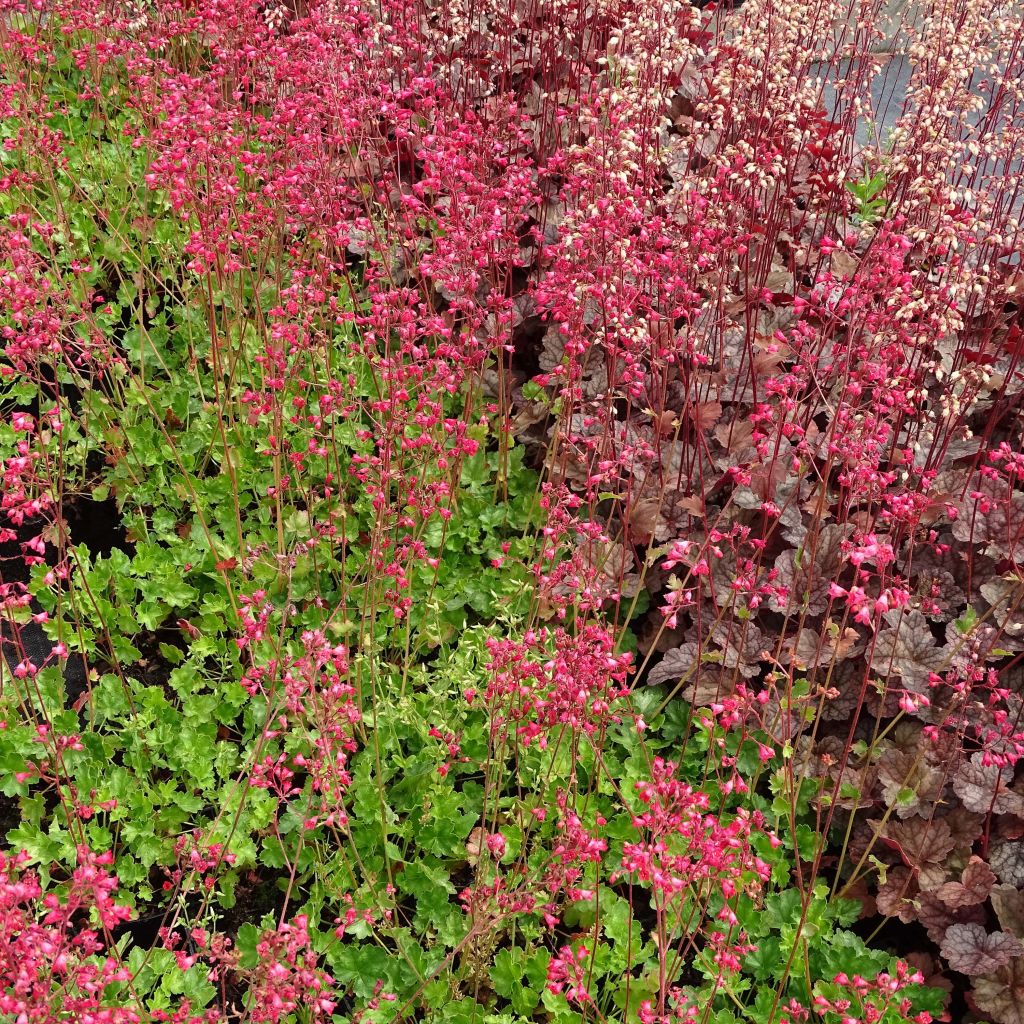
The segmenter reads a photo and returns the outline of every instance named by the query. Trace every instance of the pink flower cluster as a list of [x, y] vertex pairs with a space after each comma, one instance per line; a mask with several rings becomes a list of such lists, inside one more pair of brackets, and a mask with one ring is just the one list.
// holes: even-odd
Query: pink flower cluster
[[675, 763], [656, 757], [652, 763], [651, 780], [637, 783], [636, 787], [640, 800], [648, 808], [634, 817], [633, 828], [649, 837], [640, 842], [625, 844], [621, 871], [650, 885], [666, 899], [672, 899], [683, 893], [714, 886], [729, 900], [743, 888], [756, 889], [768, 880], [771, 868], [749, 847], [752, 833], [764, 828], [760, 812], [751, 813], [742, 808], [728, 821], [708, 813], [710, 802], [706, 794], [679, 780]]
[[[130, 974], [116, 956], [106, 955], [111, 930], [132, 917], [131, 909], [116, 902], [117, 878], [107, 870], [114, 860], [109, 853], [97, 855], [80, 846], [77, 865], [63, 890], [44, 893], [37, 874], [27, 869], [31, 859], [27, 853], [0, 853], [0, 1015], [27, 1024], [49, 1024], [69, 1020], [89, 1021], [98, 1024], [134, 1024], [141, 1018], [116, 996], [108, 996], [108, 987], [131, 980]], [[103, 935], [89, 924], [91, 912], [97, 916]]]
[[318, 957], [310, 947], [307, 917], [300, 915], [291, 922], [281, 924], [276, 930], [265, 932], [257, 943], [258, 966], [253, 971], [249, 992], [251, 1003], [248, 1018], [256, 1024], [277, 1024], [302, 1006], [311, 1022], [330, 1021], [337, 1002], [332, 985], [334, 980], [317, 966]]
[[[627, 652], [616, 654], [614, 635], [606, 627], [591, 625], [574, 634], [558, 628], [551, 637], [545, 629], [528, 632], [521, 641], [488, 639], [487, 643], [492, 659], [488, 666], [491, 678], [484, 695], [491, 708], [492, 730], [501, 731], [514, 724], [515, 738], [525, 746], [535, 743], [544, 750], [552, 737], [561, 735], [599, 737], [609, 725], [622, 720], [616, 709], [628, 692], [626, 684], [633, 657]], [[549, 640], [553, 643], [554, 655], [544, 660]]]

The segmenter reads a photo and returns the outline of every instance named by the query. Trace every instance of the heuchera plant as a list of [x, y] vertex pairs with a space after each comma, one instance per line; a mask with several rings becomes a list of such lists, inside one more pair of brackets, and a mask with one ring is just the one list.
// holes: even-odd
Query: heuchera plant
[[[2, 285], [0, 568], [0, 1010], [16, 1022], [547, 1022], [920, 1024], [981, 1013], [1003, 1024], [1024, 1019], [1024, 802], [1021, 670], [1024, 535], [1021, 10], [970, 0], [912, 4], [900, 27], [877, 0], [748, 0], [735, 10], [657, 2], [358, 0], [0, 0]], [[880, 38], [899, 38], [912, 78], [889, 137], [866, 148], [855, 141], [884, 63]]]

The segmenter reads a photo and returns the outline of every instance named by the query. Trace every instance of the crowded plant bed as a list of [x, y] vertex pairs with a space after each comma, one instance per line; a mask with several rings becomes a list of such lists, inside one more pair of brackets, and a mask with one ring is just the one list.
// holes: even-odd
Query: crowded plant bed
[[[21, 1022], [387, 1024], [895, 1024], [1024, 1023], [1024, 356], [1022, 11], [1015, 3], [752, 0], [724, 6], [618, 0], [315, 0], [278, 4], [248, 0], [0, 0], [0, 274], [0, 1019]], [[880, 107], [880, 80], [899, 78], [898, 109]]]

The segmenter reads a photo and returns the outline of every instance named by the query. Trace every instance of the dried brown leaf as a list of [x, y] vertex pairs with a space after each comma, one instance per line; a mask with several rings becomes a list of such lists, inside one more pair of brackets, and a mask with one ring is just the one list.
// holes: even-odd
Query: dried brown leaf
[[764, 286], [766, 288], [774, 293], [793, 294], [795, 285], [793, 273], [785, 268], [775, 266], [766, 276]]
[[719, 423], [713, 430], [713, 436], [725, 449], [730, 454], [749, 449], [753, 452], [757, 451], [753, 445], [753, 425], [747, 417], [740, 419], [730, 419]]
[[721, 402], [715, 401], [691, 403], [687, 408], [687, 414], [698, 431], [708, 430], [715, 426], [721, 417], [723, 409]]
[[680, 691], [679, 698], [698, 707], [707, 707], [715, 703], [720, 703], [724, 698], [732, 695], [737, 687], [734, 673], [727, 673], [715, 666], [700, 666], [691, 681]]
[[660, 519], [661, 501], [653, 496], [641, 499], [633, 504], [629, 510], [628, 521], [630, 529], [630, 539], [642, 545], [649, 545], [654, 538]]
[[839, 627], [829, 622], [824, 630], [801, 629], [797, 637], [788, 637], [783, 646], [783, 664], [793, 663], [797, 668], [803, 670], [853, 657], [863, 649], [860, 636], [854, 629], [848, 628], [840, 635]]
[[836, 249], [832, 254], [831, 259], [831, 271], [834, 276], [838, 278], [852, 278], [860, 264], [860, 259], [853, 254], [845, 250]]

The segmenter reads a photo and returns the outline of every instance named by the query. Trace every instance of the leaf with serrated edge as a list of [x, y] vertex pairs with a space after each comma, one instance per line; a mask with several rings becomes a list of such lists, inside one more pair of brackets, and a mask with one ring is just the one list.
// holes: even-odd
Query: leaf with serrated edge
[[1001, 882], [1020, 887], [1024, 887], [1024, 840], [994, 844], [990, 850], [989, 863]]
[[993, 887], [990, 896], [992, 904], [1002, 930], [1009, 932], [1020, 938], [1024, 938], [1024, 893], [1017, 886], [1006, 884], [1001, 884]]
[[987, 1014], [991, 1014], [996, 1024], [1024, 1024], [1024, 960], [1018, 958], [993, 973], [974, 979], [973, 997], [977, 1007]]
[[1013, 959], [1024, 954], [1024, 945], [1014, 936], [1005, 932], [988, 933], [980, 924], [952, 924], [946, 932], [939, 950], [952, 969], [967, 975], [977, 975], [990, 974], [1010, 963]]
[[983, 813], [993, 812], [998, 814], [1017, 813], [1023, 809], [1024, 801], [1021, 796], [1008, 788], [1013, 776], [1012, 770], [982, 763], [983, 755], [975, 752], [970, 761], [961, 765], [953, 781], [953, 789], [968, 810]]
[[984, 902], [988, 897], [996, 880], [995, 875], [983, 859], [973, 856], [961, 876], [961, 880], [944, 884], [936, 890], [936, 895], [949, 906], [955, 908], [970, 906]]

